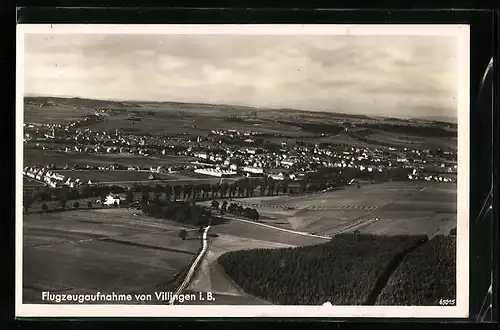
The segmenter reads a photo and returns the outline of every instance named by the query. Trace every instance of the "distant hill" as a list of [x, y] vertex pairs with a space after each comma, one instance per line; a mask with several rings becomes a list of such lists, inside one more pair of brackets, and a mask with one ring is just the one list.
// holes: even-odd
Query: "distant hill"
[[56, 104], [78, 107], [93, 108], [108, 108], [115, 109], [132, 108], [139, 109], [145, 107], [154, 107], [160, 111], [164, 108], [170, 110], [178, 109], [187, 110], [216, 109], [220, 111], [230, 110], [232, 115], [239, 111], [263, 114], [268, 111], [276, 115], [281, 113], [290, 115], [292, 112], [294, 116], [306, 115], [316, 117], [332, 117], [380, 120], [393, 120], [402, 122], [421, 121], [448, 123], [456, 123], [456, 118], [442, 117], [437, 116], [431, 117], [406, 119], [377, 116], [372, 116], [335, 112], [303, 110], [304, 109], [278, 108], [262, 108], [247, 106], [220, 104], [198, 103], [188, 103], [169, 101], [141, 101], [137, 100], [131, 101], [103, 100], [74, 97], [34, 96], [27, 96], [24, 98], [26, 103], [47, 105]]
[[429, 121], [439, 122], [448, 123], [457, 124], [457, 117], [438, 116], [425, 116], [427, 117], [422, 117], [418, 119]]

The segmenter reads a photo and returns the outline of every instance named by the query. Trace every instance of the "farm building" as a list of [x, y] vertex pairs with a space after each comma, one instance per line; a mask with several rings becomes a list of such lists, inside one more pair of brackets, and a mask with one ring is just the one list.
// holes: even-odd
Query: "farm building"
[[261, 167], [249, 166], [247, 166], [243, 168], [243, 171], [248, 173], [257, 174], [263, 174], [263, 168]]
[[149, 180], [158, 180], [159, 178], [157, 174], [155, 173], [151, 173], [148, 177]]
[[105, 205], [109, 205], [111, 206], [116, 205], [120, 205], [120, 204], [122, 200], [119, 195], [117, 195], [111, 194], [107, 196], [106, 199], [103, 204]]
[[194, 172], [196, 173], [203, 174], [211, 176], [220, 177], [226, 177], [238, 174], [234, 171], [230, 170], [226, 170], [207, 168], [202, 168], [200, 169], [196, 169]]

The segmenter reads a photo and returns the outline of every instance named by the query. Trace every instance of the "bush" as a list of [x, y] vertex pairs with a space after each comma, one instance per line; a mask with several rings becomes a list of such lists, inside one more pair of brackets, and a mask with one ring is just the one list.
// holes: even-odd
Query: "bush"
[[327, 301], [337, 305], [356, 305], [365, 304], [374, 289], [378, 278], [383, 274], [391, 261], [400, 254], [420, 244], [426, 240], [427, 236], [392, 236], [358, 235], [356, 241], [353, 234], [339, 234], [330, 242], [318, 245], [293, 248], [275, 249], [260, 249], [233, 251], [226, 253], [219, 257], [218, 261], [228, 275], [245, 291], [273, 303], [283, 305], [320, 305]]
[[386, 286], [378, 298], [376, 304], [379, 305], [424, 305], [428, 306], [439, 305], [439, 299], [456, 299], [456, 237], [438, 235], [428, 242], [407, 255], [391, 277]]

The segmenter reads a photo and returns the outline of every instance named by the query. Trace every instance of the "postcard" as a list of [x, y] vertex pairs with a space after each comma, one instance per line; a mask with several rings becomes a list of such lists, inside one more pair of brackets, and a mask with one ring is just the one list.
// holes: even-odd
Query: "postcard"
[[354, 317], [438, 318], [468, 317], [469, 281], [469, 26], [463, 25], [69, 25], [19, 24], [17, 29], [16, 170], [16, 316], [21, 317], [285, 317], [349, 318]]

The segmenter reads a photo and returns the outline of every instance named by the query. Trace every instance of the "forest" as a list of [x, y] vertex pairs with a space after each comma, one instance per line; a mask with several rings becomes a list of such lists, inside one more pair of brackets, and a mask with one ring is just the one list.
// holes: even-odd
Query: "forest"
[[451, 300], [456, 300], [456, 237], [439, 235], [433, 238], [427, 243], [419, 247], [407, 255], [394, 273], [384, 289], [379, 296], [376, 305], [410, 305], [433, 306], [440, 305], [440, 299]]
[[383, 236], [345, 233], [336, 235], [330, 242], [318, 245], [292, 248], [243, 250], [227, 252], [218, 258], [218, 262], [227, 274], [246, 292], [266, 300], [274, 304], [287, 305], [318, 305], [329, 302], [335, 305], [362, 305], [367, 304], [375, 292], [379, 292], [381, 283], [376, 280], [391, 271], [395, 260], [427, 241], [427, 236]]

